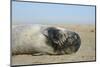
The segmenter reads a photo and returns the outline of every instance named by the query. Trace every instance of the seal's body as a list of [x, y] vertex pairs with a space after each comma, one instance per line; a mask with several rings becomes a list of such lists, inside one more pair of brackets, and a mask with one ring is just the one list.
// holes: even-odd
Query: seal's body
[[50, 54], [54, 55], [59, 54], [69, 54], [74, 53], [79, 49], [81, 42], [79, 35], [77, 33], [70, 31], [67, 30], [63, 28], [51, 26], [45, 25], [19, 25], [12, 27], [12, 54], [33, 54], [31, 55], [40, 54]]

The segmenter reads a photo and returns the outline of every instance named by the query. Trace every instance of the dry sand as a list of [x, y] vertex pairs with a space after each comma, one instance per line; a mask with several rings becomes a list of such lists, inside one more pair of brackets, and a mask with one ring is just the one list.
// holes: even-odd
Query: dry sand
[[26, 55], [18, 55], [10, 57], [12, 58], [12, 65], [21, 65], [34, 64], [38, 64], [53, 63], [58, 63], [67, 62], [71, 62], [86, 61], [95, 61], [96, 60], [95, 51], [95, 25], [59, 25], [57, 26], [63, 27], [76, 32], [80, 35], [81, 39], [81, 43], [82, 41], [80, 49], [79, 48], [78, 52], [75, 53], [70, 55], [54, 55], [56, 56], [52, 55], [53, 56], [47, 55], [38, 56]]

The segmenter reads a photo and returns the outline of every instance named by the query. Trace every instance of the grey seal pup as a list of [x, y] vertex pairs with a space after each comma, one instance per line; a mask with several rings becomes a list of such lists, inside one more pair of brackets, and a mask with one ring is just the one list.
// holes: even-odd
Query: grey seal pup
[[64, 28], [54, 26], [44, 25], [15, 25], [17, 26], [13, 26], [12, 29], [12, 49], [11, 47], [12, 51], [12, 55], [25, 54], [38, 55], [42, 55], [46, 54], [51, 55], [56, 55], [71, 54], [77, 52], [80, 47], [81, 43], [81, 41], [80, 36], [76, 32], [68, 30]]

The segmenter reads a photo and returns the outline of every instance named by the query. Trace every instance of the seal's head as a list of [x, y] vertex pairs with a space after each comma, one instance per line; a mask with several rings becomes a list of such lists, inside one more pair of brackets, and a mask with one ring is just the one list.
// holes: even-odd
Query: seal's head
[[67, 29], [53, 27], [49, 27], [46, 29], [45, 30], [43, 34], [47, 37], [48, 41], [49, 39], [52, 44], [51, 45], [54, 49], [55, 52], [57, 52], [57, 54], [70, 54], [75, 52], [79, 49], [81, 42], [80, 38], [78, 34], [74, 32], [66, 30]]

